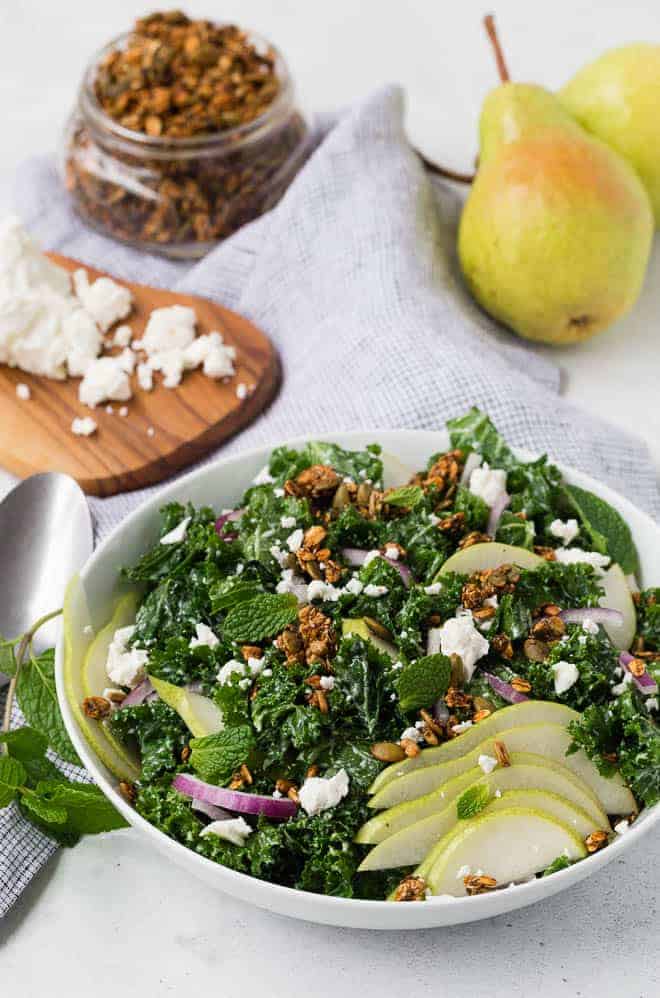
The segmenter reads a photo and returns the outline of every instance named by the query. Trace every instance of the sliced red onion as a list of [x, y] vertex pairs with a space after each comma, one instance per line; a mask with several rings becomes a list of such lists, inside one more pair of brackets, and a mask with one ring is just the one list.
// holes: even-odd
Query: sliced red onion
[[368, 554], [368, 550], [350, 547], [345, 547], [340, 549], [340, 553], [345, 561], [351, 566], [356, 567], [362, 566]]
[[126, 707], [136, 706], [153, 699], [158, 696], [148, 677], [132, 690], [124, 699], [117, 709], [122, 709]]
[[[363, 549], [348, 547], [340, 548], [340, 553], [345, 561], [352, 567], [358, 567], [363, 565], [369, 553], [367, 549]], [[385, 554], [378, 553], [385, 560], [397, 570], [406, 588], [409, 588], [412, 580], [412, 573], [409, 567], [401, 562], [397, 559], [389, 557]]]
[[642, 674], [638, 676], [631, 672], [629, 667], [635, 656], [627, 652], [621, 652], [619, 659], [619, 664], [624, 670], [632, 675], [633, 681], [639, 691], [648, 696], [658, 692], [658, 686], [656, 680], [650, 675], [646, 669]]
[[192, 809], [201, 813], [214, 820], [229, 820], [233, 818], [233, 814], [228, 811], [197, 798], [193, 798], [192, 803]]
[[[216, 521], [215, 526], [216, 532], [220, 534], [226, 523], [240, 520], [244, 513], [244, 509], [237, 509], [221, 515]], [[232, 534], [228, 535], [224, 534], [223, 536], [224, 540], [233, 539], [237, 536]]]
[[615, 626], [621, 626], [623, 623], [623, 614], [616, 609], [595, 607], [581, 608], [569, 609], [561, 611], [560, 616], [564, 623], [583, 623], [587, 621], [591, 621], [598, 624], [609, 624]]
[[509, 703], [519, 703], [530, 699], [527, 696], [515, 690], [511, 685], [492, 674], [483, 672], [483, 674], [493, 691]]
[[502, 514], [511, 501], [511, 497], [508, 493], [504, 492], [498, 498], [490, 510], [487, 528], [487, 533], [494, 538]]
[[289, 797], [276, 798], [233, 790], [208, 784], [189, 774], [177, 774], [171, 785], [181, 793], [204, 803], [215, 805], [227, 810], [244, 814], [262, 815], [273, 820], [285, 820], [296, 814], [297, 806]]
[[472, 473], [476, 468], [480, 466], [482, 459], [481, 455], [474, 451], [472, 451], [467, 458], [462, 472], [459, 485], [468, 485]]

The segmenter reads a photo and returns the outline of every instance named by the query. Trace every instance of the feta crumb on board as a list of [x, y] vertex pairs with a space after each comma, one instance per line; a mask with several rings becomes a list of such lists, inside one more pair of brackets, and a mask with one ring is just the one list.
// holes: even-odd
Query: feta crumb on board
[[237, 385], [235, 395], [240, 400], [244, 400], [247, 396], [249, 394], [249, 390], [246, 384], [241, 382]]
[[90, 408], [94, 408], [106, 400], [125, 401], [133, 397], [128, 375], [122, 367], [119, 358], [105, 356], [94, 360], [88, 366], [79, 387], [79, 400]]
[[143, 391], [148, 392], [152, 391], [153, 387], [153, 368], [149, 362], [142, 362], [137, 364], [137, 380], [139, 388]]
[[87, 272], [83, 267], [73, 273], [73, 284], [76, 295], [85, 309], [93, 318], [102, 331], [106, 332], [114, 323], [126, 317], [130, 313], [133, 301], [131, 291], [126, 286], [119, 284], [108, 277], [99, 277], [91, 285]]
[[16, 386], [16, 394], [19, 399], [23, 401], [31, 400], [31, 391], [28, 385], [24, 383], [18, 383]]
[[134, 342], [134, 348], [143, 350], [149, 355], [161, 353], [176, 349], [186, 349], [195, 339], [196, 316], [192, 308], [180, 305], [174, 305], [155, 309], [151, 312], [142, 338]]
[[311, 816], [336, 806], [348, 793], [349, 785], [349, 778], [345, 770], [342, 769], [331, 778], [317, 777], [308, 777], [299, 789], [298, 794], [300, 805], [307, 814]]
[[124, 348], [129, 346], [132, 338], [132, 328], [128, 325], [124, 325], [117, 326], [112, 339], [112, 344], [117, 347]]
[[125, 406], [123, 406], [119, 408], [118, 412], [120, 417], [127, 417], [128, 413], [128, 408]]
[[75, 417], [72, 422], [71, 426], [71, 430], [74, 435], [81, 436], [89, 436], [95, 433], [98, 427], [98, 425], [94, 419], [90, 417]]

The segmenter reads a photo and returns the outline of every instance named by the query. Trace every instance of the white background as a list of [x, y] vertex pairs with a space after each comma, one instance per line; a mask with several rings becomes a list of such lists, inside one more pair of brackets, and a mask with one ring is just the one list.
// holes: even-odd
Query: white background
[[[364, 995], [543, 996], [649, 996], [657, 992], [657, 875], [660, 845], [647, 838], [641, 854], [610, 866], [593, 879], [537, 907], [464, 928], [393, 935], [336, 930], [296, 923], [264, 914], [216, 894], [163, 864], [131, 831], [83, 842], [75, 851], [61, 853], [0, 926], [0, 989], [9, 996], [97, 996], [213, 993], [218, 996]], [[350, 102], [381, 83], [398, 79], [407, 90], [410, 135], [428, 154], [457, 169], [469, 169], [476, 151], [476, 125], [481, 99], [497, 78], [479, 21], [487, 8], [475, 0], [329, 0], [227, 0], [223, 3], [188, 4], [187, 11], [249, 25], [272, 39], [286, 54], [306, 107], [327, 110]], [[89, 54], [147, 9], [127, 0], [0, 0], [0, 98], [2, 110], [0, 213], [11, 208], [11, 178], [24, 157], [54, 150]], [[591, 344], [552, 353], [564, 369], [563, 390], [578, 402], [646, 438], [660, 464], [660, 256], [656, 245], [644, 293], [633, 313]], [[619, 3], [560, 0], [545, 4], [500, 0], [495, 11], [513, 77], [557, 87], [590, 57], [627, 40], [660, 40], [660, 9], [653, 0]]]

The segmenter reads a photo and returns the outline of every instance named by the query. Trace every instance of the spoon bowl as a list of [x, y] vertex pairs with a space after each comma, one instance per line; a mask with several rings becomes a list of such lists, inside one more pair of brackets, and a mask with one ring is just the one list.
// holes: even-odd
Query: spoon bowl
[[[11, 638], [23, 633], [42, 616], [61, 607], [67, 582], [86, 562], [93, 550], [93, 533], [90, 512], [83, 492], [73, 479], [63, 473], [49, 472], [34, 475], [19, 483], [0, 504], [0, 634]], [[57, 618], [43, 625], [34, 637], [34, 648], [37, 653], [56, 644], [59, 622]]]

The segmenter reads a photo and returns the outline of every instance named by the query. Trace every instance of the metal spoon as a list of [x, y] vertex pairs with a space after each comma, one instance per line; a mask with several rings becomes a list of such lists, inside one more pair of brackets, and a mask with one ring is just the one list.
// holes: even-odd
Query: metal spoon
[[[25, 632], [40, 618], [60, 608], [68, 580], [85, 564], [93, 549], [93, 533], [90, 513], [84, 494], [73, 479], [62, 473], [49, 472], [34, 475], [19, 483], [0, 504], [0, 633], [7, 638], [12, 638]], [[36, 654], [55, 643], [59, 624], [56, 617], [44, 624], [35, 634], [33, 644]]]

